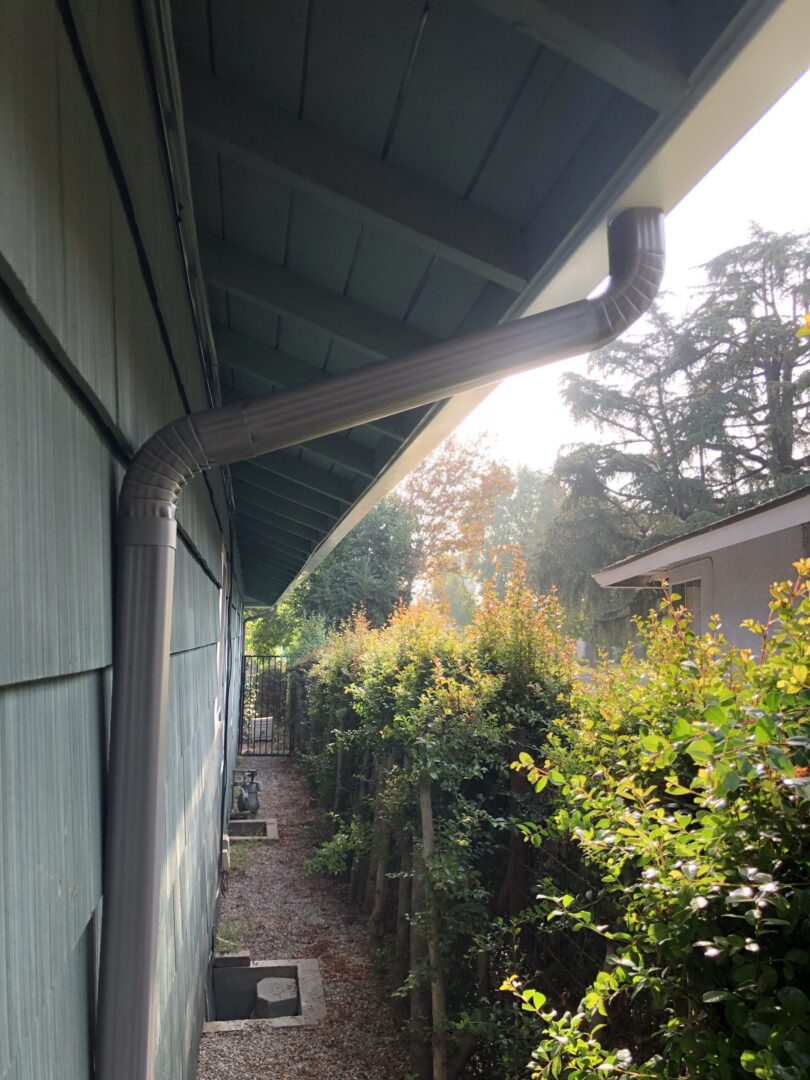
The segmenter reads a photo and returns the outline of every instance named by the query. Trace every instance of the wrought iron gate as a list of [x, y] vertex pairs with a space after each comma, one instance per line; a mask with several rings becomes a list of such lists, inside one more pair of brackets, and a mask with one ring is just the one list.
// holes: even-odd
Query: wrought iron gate
[[297, 747], [297, 695], [284, 656], [245, 655], [243, 661], [240, 734], [239, 751], [241, 755], [282, 756], [292, 754]]

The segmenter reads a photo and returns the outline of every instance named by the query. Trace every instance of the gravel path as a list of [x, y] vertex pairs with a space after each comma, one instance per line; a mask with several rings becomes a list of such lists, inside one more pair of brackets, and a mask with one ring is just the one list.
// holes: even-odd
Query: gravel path
[[250, 950], [252, 959], [318, 958], [328, 1012], [325, 1022], [313, 1028], [256, 1030], [203, 1035], [196, 1080], [407, 1080], [407, 1058], [403, 1037], [396, 1027], [384, 992], [375, 980], [371, 966], [365, 916], [354, 912], [347, 902], [344, 888], [324, 875], [305, 876], [302, 865], [314, 845], [313, 831], [322, 819], [321, 811], [311, 803], [306, 783], [293, 758], [251, 758], [251, 767], [257, 767], [262, 784], [261, 815], [278, 819], [279, 843], [250, 846], [250, 861], [244, 873], [230, 875], [229, 889], [223, 904], [223, 917], [244, 919], [243, 947]]

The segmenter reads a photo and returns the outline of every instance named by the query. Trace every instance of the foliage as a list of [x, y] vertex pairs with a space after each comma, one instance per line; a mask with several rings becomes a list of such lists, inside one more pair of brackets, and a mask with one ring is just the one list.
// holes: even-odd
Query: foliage
[[701, 292], [701, 304], [688, 320], [686, 349], [696, 391], [705, 406], [703, 444], [716, 455], [725, 487], [746, 490], [788, 490], [795, 485], [795, 478], [810, 466], [810, 443], [807, 436], [810, 411], [810, 350], [794, 331], [810, 300], [810, 233], [773, 234], [752, 223], [747, 242], [714, 258], [706, 266], [707, 281]]
[[487, 528], [492, 521], [501, 499], [512, 491], [513, 482], [510, 470], [487, 453], [485, 441], [478, 440], [474, 443], [451, 435], [409, 475], [398, 488], [398, 493], [415, 517], [422, 547], [421, 576], [435, 580], [448, 570], [468, 570], [468, 562], [480, 553]]
[[[446, 999], [445, 1021], [455, 1071], [489, 1078], [513, 1076], [531, 1050], [531, 1029], [519, 1010], [496, 993], [506, 966], [514, 962], [515, 914], [530, 898], [517, 827], [525, 815], [520, 793], [525, 786], [508, 768], [519, 732], [522, 746], [540, 747], [570, 685], [572, 655], [560, 632], [561, 612], [556, 598], [538, 598], [527, 588], [523, 564], [515, 563], [501, 597], [493, 586], [486, 589], [466, 635], [462, 635], [445, 608], [429, 599], [398, 607], [385, 628], [374, 629], [359, 615], [331, 636], [310, 673], [311, 740], [306, 764], [319, 797], [333, 809], [334, 832], [319, 849], [309, 867], [349, 876], [353, 897], [369, 911], [373, 935], [382, 950], [393, 951], [390, 990], [406, 1003], [417, 1033], [413, 995], [442, 977]], [[439, 960], [432, 965], [418, 947], [419, 928], [432, 940]], [[432, 839], [425, 848], [425, 797], [430, 807]], [[403, 934], [418, 931], [413, 946], [401, 954]]]
[[215, 945], [215, 952], [219, 954], [239, 951], [244, 948], [253, 928], [250, 920], [231, 916], [225, 916], [220, 919], [216, 932]]
[[396, 496], [389, 496], [374, 507], [354, 529], [288, 599], [271, 610], [249, 611], [246, 624], [245, 652], [257, 654], [284, 652], [293, 663], [311, 657], [325, 643], [328, 629], [348, 620], [355, 609], [363, 608], [372, 625], [383, 625], [400, 601], [408, 602], [419, 563], [419, 547], [413, 515]]
[[287, 648], [294, 637], [299, 624], [300, 618], [293, 604], [287, 602], [278, 604], [273, 609], [250, 609], [246, 610], [244, 650], [248, 655], [268, 655], [277, 653]]
[[768, 623], [748, 623], [760, 644], [753, 652], [728, 646], [716, 626], [702, 637], [691, 632], [688, 615], [671, 596], [662, 603], [662, 618], [651, 616], [640, 627], [647, 654], [641, 662], [628, 652], [618, 670], [605, 666], [590, 685], [574, 690], [571, 712], [557, 720], [541, 765], [524, 753], [518, 762], [547, 808], [546, 820], [525, 825], [526, 838], [541, 851], [561, 838], [576, 846], [599, 878], [599, 889], [540, 897], [550, 933], [586, 931], [604, 943], [604, 960], [588, 984], [580, 986], [580, 1003], [561, 1012], [548, 988], [526, 989], [515, 975], [502, 985], [542, 1022], [542, 1038], [533, 1055], [533, 1077], [564, 1076], [579, 1080], [602, 1074], [699, 1080], [750, 1075], [777, 1080], [799, 1080], [810, 1071], [810, 1007], [806, 976], [810, 953], [810, 752], [810, 560], [802, 561], [796, 582], [775, 585]]
[[690, 310], [677, 317], [667, 311], [665, 297], [645, 319], [643, 336], [629, 336], [590, 356], [588, 375], [565, 375], [564, 397], [574, 419], [591, 424], [606, 436], [605, 441], [576, 446], [559, 455], [553, 473], [565, 492], [558, 514], [526, 552], [532, 582], [544, 590], [554, 583], [574, 616], [571, 628], [606, 645], [626, 636], [632, 606], [601, 591], [590, 578], [594, 571], [629, 554], [673, 538], [768, 497], [800, 486], [810, 478], [810, 343], [795, 331], [810, 297], [810, 234], [772, 234], [752, 224], [747, 242], [717, 256], [703, 267], [704, 282]]
[[230, 847], [230, 866], [229, 873], [236, 875], [242, 875], [246, 872], [252, 860], [252, 857], [260, 845], [258, 842], [248, 841], [240, 841], [236, 843], [232, 841]]
[[398, 498], [389, 496], [372, 509], [367, 515], [308, 578], [296, 593], [296, 602], [301, 613], [319, 615], [332, 627], [349, 618], [355, 608], [362, 607], [372, 625], [383, 625], [399, 601], [410, 600], [412, 583], [419, 564], [419, 546], [416, 536], [416, 524], [411, 510]]
[[475, 568], [479, 582], [491, 582], [499, 593], [503, 594], [508, 576], [516, 557], [523, 558], [534, 549], [540, 536], [558, 515], [564, 492], [558, 480], [543, 472], [520, 465], [514, 473], [514, 485], [511, 491], [503, 491], [498, 497], [494, 512], [484, 531], [483, 543], [475, 561]]

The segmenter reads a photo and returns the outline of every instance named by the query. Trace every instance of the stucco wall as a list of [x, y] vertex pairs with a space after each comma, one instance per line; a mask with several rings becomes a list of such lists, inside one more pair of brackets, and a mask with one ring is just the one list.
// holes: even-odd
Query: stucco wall
[[714, 613], [720, 614], [724, 632], [730, 641], [741, 646], [751, 646], [756, 642], [750, 632], [740, 627], [741, 622], [748, 618], [763, 620], [767, 617], [771, 583], [793, 577], [792, 563], [809, 553], [805, 550], [804, 529], [800, 526], [779, 531], [767, 536], [724, 548], [702, 559], [672, 567], [668, 574], [672, 582], [701, 579], [702, 629], [706, 629], [708, 618]]
[[[124, 462], [149, 433], [187, 408], [204, 408], [208, 401], [136, 20], [137, 5], [121, 0], [29, 0], [4, 6], [0, 48], [0, 569], [0, 1080], [89, 1080], [102, 898], [101, 848], [111, 680], [113, 571], [111, 528]], [[227, 670], [231, 660], [230, 717], [235, 719], [239, 693], [239, 588], [233, 590], [230, 626], [234, 647], [227, 649], [228, 511], [221, 476], [194, 482], [181, 503], [170, 685], [166, 849], [162, 897], [156, 1076], [172, 1080], [193, 1076], [216, 894]]]

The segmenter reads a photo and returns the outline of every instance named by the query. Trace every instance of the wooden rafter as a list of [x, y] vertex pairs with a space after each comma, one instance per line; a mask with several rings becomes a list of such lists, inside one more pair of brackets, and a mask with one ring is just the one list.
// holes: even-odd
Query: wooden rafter
[[403, 355], [434, 343], [436, 338], [406, 323], [377, 311], [322, 286], [303, 276], [239, 248], [209, 233], [201, 232], [199, 239], [204, 274], [209, 284], [273, 311], [322, 330], [329, 335], [376, 358]]
[[677, 33], [671, 6], [661, 0], [471, 0], [495, 16], [512, 24], [515, 28], [660, 113], [670, 111], [684, 96], [688, 88], [687, 80], [677, 60]]
[[[273, 386], [286, 389], [302, 387], [330, 376], [319, 367], [301, 360], [256, 339], [218, 324], [214, 324], [214, 335], [219, 363], [263, 380]], [[382, 433], [402, 441], [410, 435], [411, 426], [406, 418], [394, 416], [377, 421], [372, 426]]]
[[309, 125], [267, 101], [262, 101], [238, 88], [192, 68], [184, 67], [182, 80], [186, 127], [191, 140], [227, 155], [267, 175], [278, 177], [354, 214], [405, 236], [429, 251], [518, 292], [525, 286], [528, 276], [520, 227], [473, 203], [444, 192], [386, 162], [344, 144], [325, 131]]

